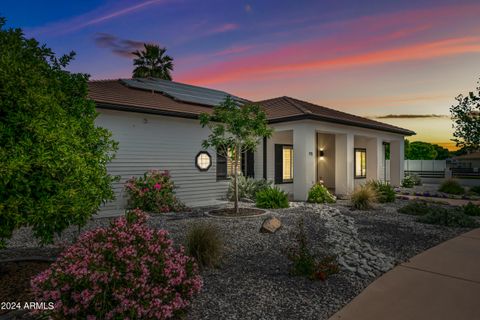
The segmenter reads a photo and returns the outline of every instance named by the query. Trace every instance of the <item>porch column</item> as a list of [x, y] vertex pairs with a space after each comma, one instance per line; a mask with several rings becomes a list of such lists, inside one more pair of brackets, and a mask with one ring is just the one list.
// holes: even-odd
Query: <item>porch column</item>
[[366, 156], [367, 156], [366, 162], [367, 164], [367, 180], [372, 180], [370, 179], [379, 180], [382, 178], [383, 174], [383, 155], [382, 157], [383, 149], [382, 140], [376, 137], [368, 139], [367, 144]]
[[335, 137], [335, 193], [338, 195], [348, 195], [353, 191], [354, 187], [354, 134], [336, 134]]
[[316, 182], [316, 149], [315, 145], [316, 139], [316, 133], [315, 129], [307, 125], [300, 125], [293, 130], [293, 143], [294, 157], [293, 168], [294, 166], [293, 175], [293, 192], [294, 200], [303, 201], [307, 199], [309, 189]]
[[404, 143], [403, 139], [401, 140], [390, 141], [390, 184], [393, 186], [400, 186], [404, 175]]

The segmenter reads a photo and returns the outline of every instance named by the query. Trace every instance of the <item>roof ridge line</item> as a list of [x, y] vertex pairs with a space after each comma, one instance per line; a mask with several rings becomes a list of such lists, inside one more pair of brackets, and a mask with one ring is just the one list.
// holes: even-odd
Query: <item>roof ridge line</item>
[[303, 107], [296, 102], [293, 98], [286, 96], [282, 97], [285, 99], [292, 105], [298, 109], [305, 114], [311, 114], [313, 113], [309, 110]]

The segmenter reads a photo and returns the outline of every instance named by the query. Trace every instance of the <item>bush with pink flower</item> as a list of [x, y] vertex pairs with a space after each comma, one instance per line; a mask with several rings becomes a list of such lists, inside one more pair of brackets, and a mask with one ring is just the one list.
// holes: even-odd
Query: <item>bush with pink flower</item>
[[129, 197], [128, 204], [128, 208], [137, 208], [149, 212], [168, 212], [185, 210], [185, 206], [176, 198], [174, 192], [175, 186], [168, 171], [150, 170], [140, 177], [133, 177], [126, 182], [125, 188]]
[[32, 290], [35, 301], [54, 302], [54, 310], [35, 311], [46, 313], [54, 318], [69, 319], [168, 319], [182, 315], [202, 286], [202, 281], [196, 264], [193, 259], [184, 254], [183, 246], [178, 249], [174, 248], [167, 231], [152, 229], [146, 226], [147, 215], [139, 210], [133, 210], [125, 216], [113, 221], [110, 227], [89, 231], [80, 236], [77, 242], [66, 250], [49, 268], [32, 279]]

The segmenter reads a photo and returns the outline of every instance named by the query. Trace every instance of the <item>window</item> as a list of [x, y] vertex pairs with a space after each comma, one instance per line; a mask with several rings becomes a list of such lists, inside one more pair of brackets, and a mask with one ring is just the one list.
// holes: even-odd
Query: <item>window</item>
[[209, 153], [205, 151], [202, 151], [197, 154], [195, 162], [196, 167], [201, 171], [206, 171], [210, 168], [212, 163], [210, 154]]
[[275, 144], [275, 184], [285, 183], [289, 183], [293, 182], [293, 145], [287, 145]]
[[[234, 155], [232, 154], [228, 157], [223, 156], [225, 155], [219, 154], [217, 152], [217, 180], [225, 180], [234, 175], [234, 161], [230, 158]], [[238, 173], [242, 172], [241, 171], [242, 161], [242, 157], [240, 156], [238, 167]]]
[[354, 171], [355, 169], [354, 176], [356, 178], [366, 178], [366, 149], [355, 148], [354, 151], [354, 157], [355, 155], [354, 162]]

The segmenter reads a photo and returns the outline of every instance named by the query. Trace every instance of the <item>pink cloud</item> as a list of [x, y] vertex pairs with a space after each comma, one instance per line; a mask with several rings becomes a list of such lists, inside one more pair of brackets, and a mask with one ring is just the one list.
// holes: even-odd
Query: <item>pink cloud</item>
[[[480, 37], [463, 37], [410, 45], [384, 50], [376, 50], [366, 53], [348, 54], [330, 58], [317, 58], [310, 57], [302, 59], [280, 59], [285, 53], [272, 52], [218, 65], [213, 67], [196, 70], [188, 75], [179, 75], [182, 81], [194, 84], [212, 84], [246, 79], [263, 75], [284, 74], [291, 75], [292, 72], [307, 72], [339, 68], [346, 68], [405, 61], [430, 59], [460, 54], [480, 52]], [[296, 50], [300, 52], [307, 50], [312, 44], [305, 47], [292, 45], [284, 51]]]
[[224, 24], [219, 26], [212, 29], [207, 32], [207, 34], [215, 34], [222, 33], [230, 31], [237, 30], [239, 27], [240, 26], [234, 23], [226, 23]]

